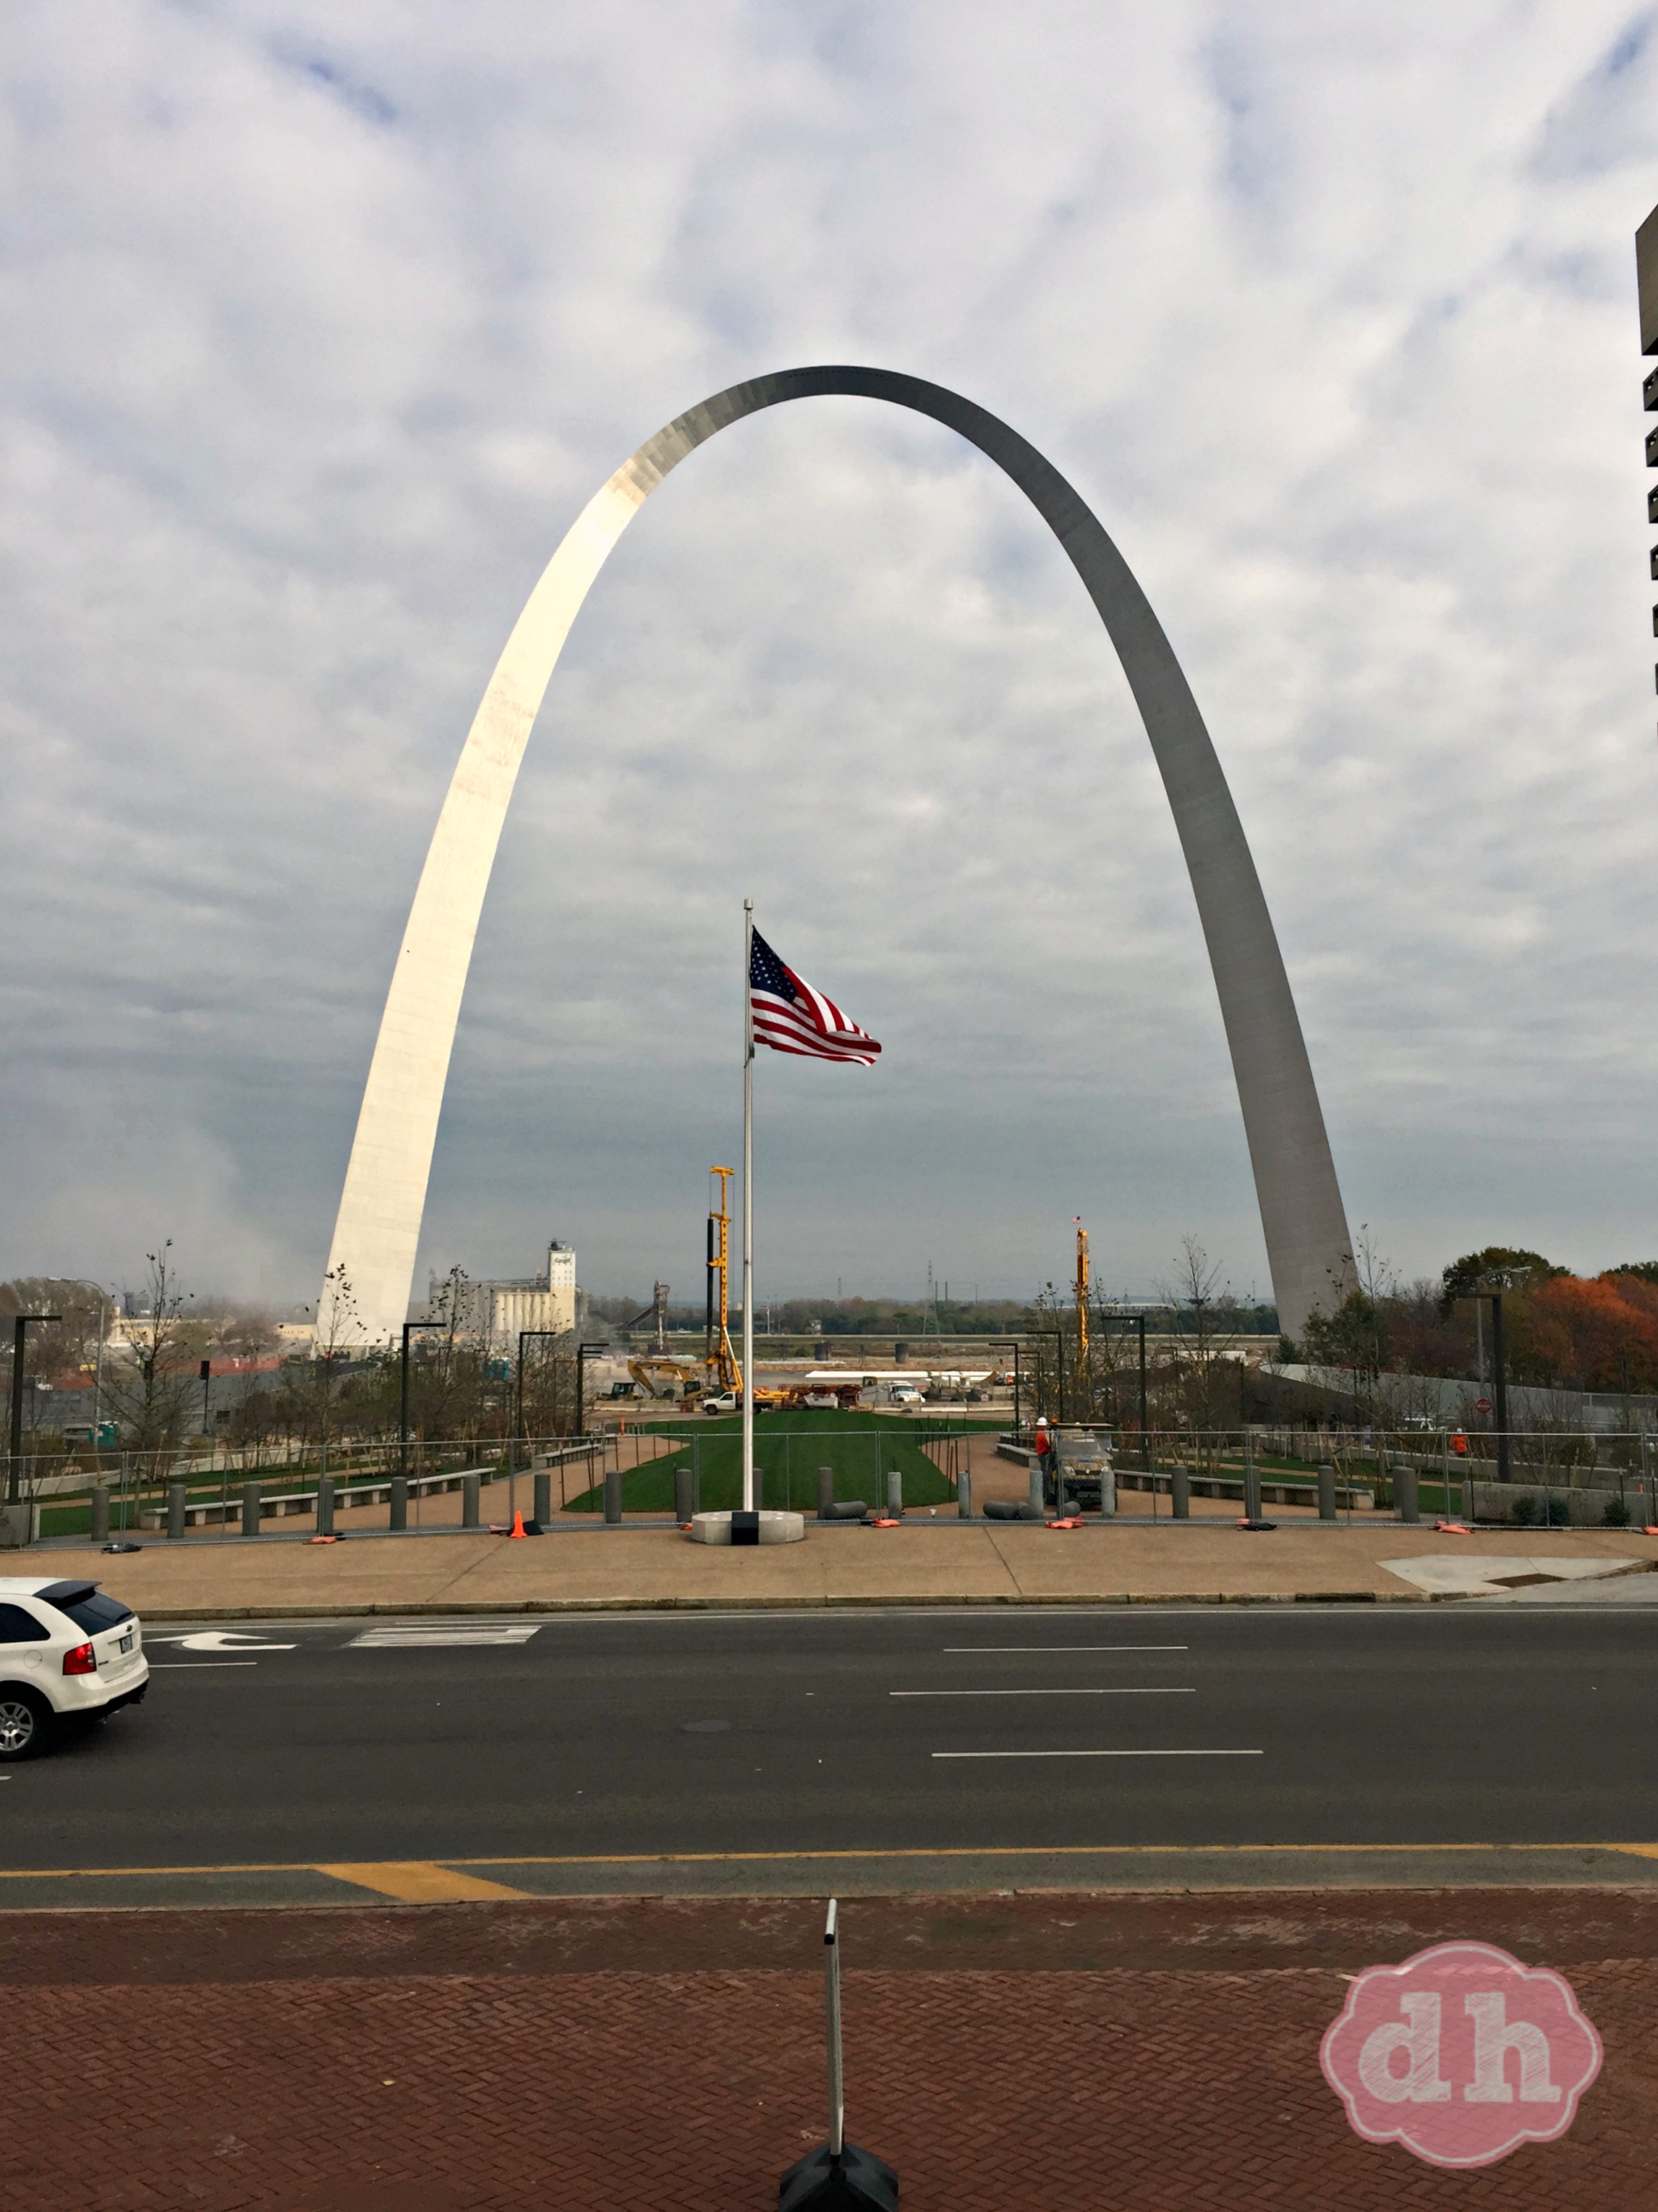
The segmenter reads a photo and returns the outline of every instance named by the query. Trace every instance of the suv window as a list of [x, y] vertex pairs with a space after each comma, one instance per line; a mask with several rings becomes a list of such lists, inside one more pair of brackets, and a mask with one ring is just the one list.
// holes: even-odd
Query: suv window
[[85, 1597], [67, 1601], [48, 1601], [89, 1636], [97, 1634], [133, 1617], [131, 1609], [111, 1597], [100, 1593], [94, 1593]]
[[15, 1644], [49, 1639], [51, 1632], [38, 1618], [15, 1603], [0, 1603], [0, 1644]]

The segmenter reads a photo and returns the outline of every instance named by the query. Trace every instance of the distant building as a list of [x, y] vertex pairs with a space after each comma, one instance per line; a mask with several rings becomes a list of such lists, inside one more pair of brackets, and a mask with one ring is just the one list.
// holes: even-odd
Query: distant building
[[[458, 1318], [462, 1332], [484, 1339], [492, 1348], [515, 1351], [520, 1331], [545, 1331], [562, 1335], [574, 1332], [577, 1325], [580, 1295], [576, 1282], [576, 1255], [556, 1240], [549, 1245], [545, 1271], [530, 1279], [466, 1281], [464, 1291], [464, 1310]], [[439, 1313], [448, 1280], [434, 1273], [428, 1276], [428, 1316]]]

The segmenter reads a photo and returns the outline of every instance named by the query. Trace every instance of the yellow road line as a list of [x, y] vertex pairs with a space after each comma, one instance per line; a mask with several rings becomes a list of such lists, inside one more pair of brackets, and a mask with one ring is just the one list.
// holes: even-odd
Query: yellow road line
[[[1444, 1844], [1321, 1844], [1209, 1845], [993, 1846], [773, 1851], [671, 1852], [541, 1856], [500, 1854], [437, 1862], [380, 1862], [353, 1866], [312, 1862], [41, 1869], [0, 1869], [0, 1881], [319, 1872], [355, 1881], [368, 1874], [392, 1875], [412, 1869], [425, 1875], [447, 1869], [492, 1866], [556, 1867], [812, 1863], [923, 1859], [1120, 1858], [1206, 1856], [1406, 1855], [1493, 1853], [1576, 1854], [1605, 1852], [1658, 1859], [1658, 1843], [1577, 1843], [1557, 1844], [1448, 1843]], [[480, 1881], [479, 1892], [509, 1896], [529, 1894]]]
[[522, 1899], [530, 1893], [463, 1873], [434, 1863], [406, 1862], [399, 1863], [333, 1863], [319, 1866], [319, 1872], [405, 1902], [420, 1903]]

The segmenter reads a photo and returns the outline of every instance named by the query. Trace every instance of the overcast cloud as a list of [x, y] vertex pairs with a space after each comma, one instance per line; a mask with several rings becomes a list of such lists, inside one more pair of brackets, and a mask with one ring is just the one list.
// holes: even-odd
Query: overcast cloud
[[[959, 388], [1023, 431], [1078, 485], [1136, 569], [1188, 671], [1250, 835], [1299, 1002], [1350, 1215], [1408, 1273], [1487, 1241], [1525, 1241], [1583, 1268], [1658, 1251], [1651, 1120], [1658, 768], [1631, 232], [1658, 197], [1658, 12], [1592, 0], [1286, 4], [609, 0], [609, 5], [90, 2], [5, 11], [3, 349], [0, 354], [5, 1200], [0, 1267], [137, 1281], [145, 1249], [170, 1234], [193, 1285], [285, 1301], [314, 1295], [392, 961], [446, 782], [493, 661], [541, 566], [590, 492], [660, 422], [743, 376], [814, 361], [872, 362]], [[590, 1286], [700, 1296], [704, 1170], [738, 1146], [740, 897], [784, 954], [887, 1045], [872, 1073], [768, 1060], [759, 1071], [760, 1295], [919, 1289], [929, 1260], [956, 1291], [1023, 1292], [1066, 1269], [1069, 1217], [1084, 1214], [1107, 1281], [1149, 1288], [1194, 1231], [1241, 1293], [1267, 1277], [1220, 1018], [1169, 812], [1115, 659], [1066, 562], [1015, 490], [938, 427], [850, 399], [780, 408], [697, 453], [633, 524], [580, 619], [534, 735], [480, 933], [435, 1159], [421, 1265], [527, 1273], [550, 1234], [575, 1243]]]

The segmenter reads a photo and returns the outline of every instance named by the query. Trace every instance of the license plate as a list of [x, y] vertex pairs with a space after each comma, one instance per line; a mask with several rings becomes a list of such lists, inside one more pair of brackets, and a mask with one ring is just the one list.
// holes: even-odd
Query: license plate
[[118, 1649], [120, 1653], [125, 1654], [128, 1653], [133, 1649], [134, 1637], [131, 1632], [120, 1639]]

